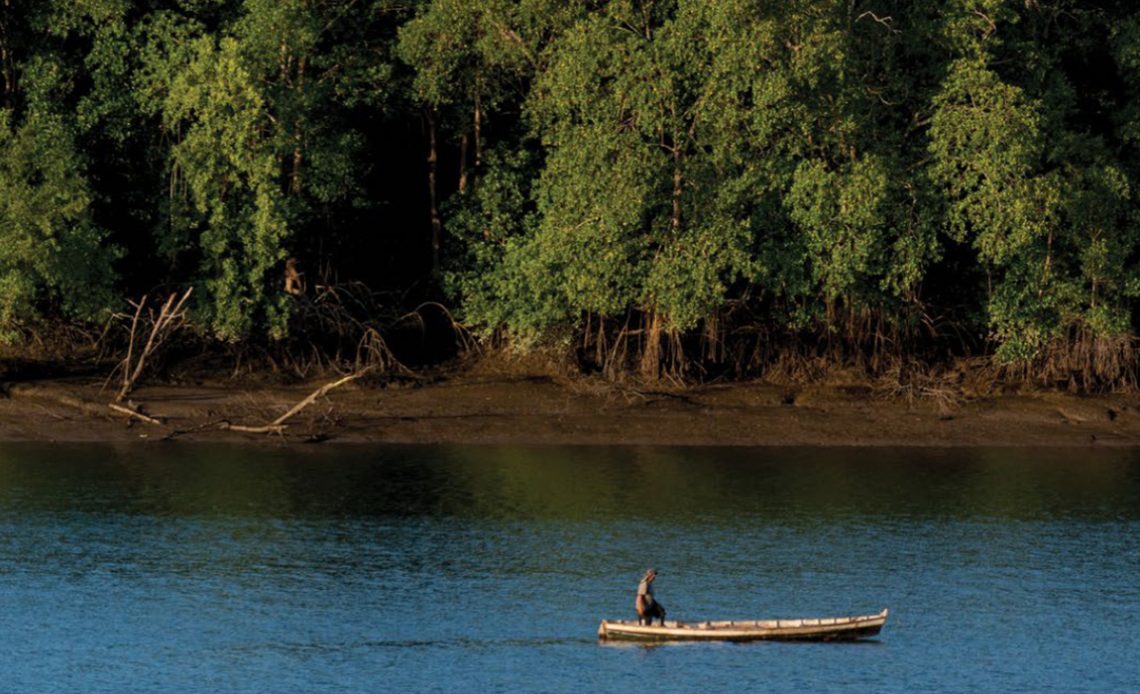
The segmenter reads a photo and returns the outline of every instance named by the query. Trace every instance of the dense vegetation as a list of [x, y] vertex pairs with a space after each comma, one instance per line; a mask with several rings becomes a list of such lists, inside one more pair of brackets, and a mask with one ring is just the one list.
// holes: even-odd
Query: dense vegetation
[[[228, 344], [313, 345], [329, 354], [382, 334], [393, 317], [425, 300], [436, 301], [476, 334], [517, 345], [572, 344], [583, 367], [648, 376], [759, 372], [790, 354], [854, 363], [873, 371], [984, 354], [1010, 372], [1087, 389], [1132, 384], [1136, 377], [1140, 253], [1140, 13], [1131, 2], [1048, 0], [0, 0], [0, 336], [17, 343], [46, 320], [99, 323], [141, 294], [195, 287], [194, 323], [200, 334]], [[282, 279], [291, 256], [304, 272], [303, 293], [285, 293]]]

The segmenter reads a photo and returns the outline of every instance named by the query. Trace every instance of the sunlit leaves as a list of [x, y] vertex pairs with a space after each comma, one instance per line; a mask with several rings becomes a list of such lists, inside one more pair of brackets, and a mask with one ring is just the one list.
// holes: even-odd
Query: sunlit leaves
[[175, 76], [163, 105], [163, 117], [168, 129], [182, 133], [172, 150], [174, 185], [183, 180], [190, 202], [200, 221], [200, 243], [208, 270], [207, 289], [213, 302], [211, 326], [219, 336], [232, 339], [248, 334], [255, 318], [254, 307], [266, 309], [270, 330], [283, 330], [282, 302], [266, 299], [267, 274], [285, 255], [284, 241], [288, 234], [278, 173], [278, 159], [267, 136], [271, 124], [265, 101], [241, 59], [239, 44], [235, 40], [204, 37], [197, 40], [191, 62]]
[[[709, 126], [710, 140], [702, 145], [704, 109], [713, 110], [700, 79], [699, 61], [708, 60], [694, 26], [667, 20], [668, 13], [639, 12], [619, 3], [568, 28], [546, 54], [550, 64], [537, 79], [528, 102], [530, 118], [548, 153], [535, 195], [538, 219], [533, 235], [507, 250], [538, 265], [535, 271], [513, 275], [519, 281], [553, 282], [567, 311], [544, 315], [547, 321], [566, 320], [583, 313], [614, 317], [634, 308], [661, 315], [671, 329], [690, 329], [722, 304], [729, 286], [746, 268], [749, 239], [745, 225], [719, 200], [713, 178], [718, 145]], [[535, 295], [535, 288], [517, 286], [520, 295]], [[539, 322], [530, 317], [519, 316], [520, 325]]]
[[[123, 262], [125, 285], [196, 284], [198, 324], [227, 341], [284, 334], [289, 306], [278, 284], [285, 256], [337, 271], [336, 249], [367, 247], [355, 222], [393, 202], [380, 180], [426, 177], [426, 165], [387, 170], [394, 143], [414, 154], [436, 134], [435, 174], [444, 232], [439, 277], [456, 314], [483, 330], [536, 336], [574, 334], [587, 320], [654, 325], [677, 337], [734, 312], [767, 327], [828, 340], [843, 332], [849, 350], [867, 349], [857, 333], [844, 333], [845, 316], [870, 315], [905, 342], [907, 326], [932, 326], [946, 315], [962, 351], [995, 350], [1004, 360], [1032, 361], [1077, 333], [1115, 339], [1134, 333], [1133, 316], [1140, 289], [1135, 181], [1140, 169], [1140, 15], [1125, 4], [999, 0], [922, 0], [908, 3], [835, 0], [620, 0], [584, 3], [549, 0], [204, 0], [44, 0], [4, 11], [2, 210], [3, 321], [48, 310], [90, 315], [111, 285], [109, 239], [158, 260], [140, 280]], [[426, 239], [429, 216], [418, 199], [390, 204], [402, 235]], [[79, 273], [62, 272], [77, 256], [95, 259]], [[74, 276], [99, 288], [85, 294], [68, 287]], [[395, 143], [423, 123], [423, 140]], [[408, 266], [425, 262], [410, 242]]]
[[878, 158], [868, 157], [841, 167], [838, 171], [829, 171], [821, 162], [807, 163], [798, 168], [786, 199], [790, 210], [790, 218], [804, 232], [807, 249], [813, 259], [813, 270], [828, 297], [840, 298], [855, 290], [860, 279], [878, 268], [883, 250], [881, 245], [887, 235], [883, 225], [891, 218], [887, 209], [889, 180], [886, 168]]
[[[1061, 56], [1036, 43], [1020, 85], [1014, 82], [1019, 73], [995, 57], [1008, 44], [1016, 16], [1007, 4], [993, 2], [984, 15], [988, 26], [981, 28], [948, 11], [948, 31], [963, 34], [957, 45], [964, 55], [952, 62], [935, 99], [930, 131], [931, 176], [947, 192], [948, 212], [945, 224], [952, 235], [975, 246], [994, 286], [986, 309], [1000, 359], [1027, 362], [1076, 328], [1101, 337], [1116, 337], [1128, 329], [1127, 278], [1132, 275], [1136, 245], [1129, 181], [1100, 138], [1083, 131], [1067, 116], [1076, 109], [1076, 92], [1066, 78], [1039, 79], [1038, 68], [1059, 72]], [[1118, 60], [1128, 65], [1126, 31], [1122, 31]]]
[[5, 337], [18, 322], [39, 317], [41, 308], [55, 304], [68, 316], [84, 319], [95, 318], [112, 306], [111, 291], [115, 277], [111, 267], [118, 251], [106, 241], [107, 233], [92, 222], [91, 197], [84, 160], [80, 154], [73, 129], [52, 98], [58, 89], [59, 67], [50, 61], [34, 61], [26, 66], [25, 76], [33, 96], [23, 119], [17, 120], [10, 109], [0, 109], [0, 337]]
[[346, 45], [334, 45], [330, 37], [365, 41], [353, 25], [352, 2], [311, 3], [306, 0], [247, 0], [231, 8], [231, 19], [214, 32], [193, 13], [157, 12], [143, 18], [136, 30], [142, 61], [134, 77], [141, 110], [160, 121], [168, 137], [169, 194], [164, 222], [156, 230], [158, 248], [173, 262], [184, 256], [201, 258], [198, 279], [206, 285], [199, 314], [217, 336], [232, 340], [261, 333], [280, 338], [287, 328], [287, 298], [280, 290], [279, 274], [284, 259], [307, 240], [301, 232], [316, 233], [328, 205], [352, 206], [359, 198], [361, 133], [345, 128], [338, 118], [341, 103], [373, 102], [353, 90], [374, 88], [384, 69], [364, 70], [355, 62], [340, 64]]

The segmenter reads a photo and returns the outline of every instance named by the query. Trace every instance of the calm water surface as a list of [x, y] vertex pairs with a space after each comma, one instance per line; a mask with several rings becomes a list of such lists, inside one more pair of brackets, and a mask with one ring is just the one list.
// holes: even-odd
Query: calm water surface
[[[645, 687], [665, 691], [1134, 691], [1140, 679], [1140, 452], [1107, 451], [329, 447], [272, 450], [190, 446], [55, 446], [4, 444], [0, 451], [0, 687], [6, 691], [619, 691]], [[594, 638], [600, 618], [630, 618], [639, 575], [650, 564], [660, 569], [657, 594], [677, 619], [799, 617], [873, 613], [890, 606], [892, 616], [878, 640], [853, 644], [684, 644], [653, 647], [601, 645]]]

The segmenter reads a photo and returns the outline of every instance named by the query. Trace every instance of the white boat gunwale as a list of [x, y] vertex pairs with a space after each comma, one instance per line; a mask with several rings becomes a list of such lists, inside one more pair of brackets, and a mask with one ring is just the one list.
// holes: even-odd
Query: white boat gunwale
[[847, 617], [830, 617], [801, 619], [729, 620], [694, 622], [667, 621], [664, 625], [643, 625], [634, 620], [602, 620], [597, 636], [601, 639], [670, 640], [812, 640], [855, 639], [878, 634], [889, 615], [889, 609], [884, 609], [878, 614]]

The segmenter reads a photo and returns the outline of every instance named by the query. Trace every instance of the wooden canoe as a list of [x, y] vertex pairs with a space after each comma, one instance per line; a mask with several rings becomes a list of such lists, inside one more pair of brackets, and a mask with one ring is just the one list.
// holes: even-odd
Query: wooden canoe
[[879, 634], [888, 616], [888, 609], [875, 615], [806, 619], [787, 619], [744, 621], [712, 621], [685, 623], [667, 620], [664, 625], [641, 625], [635, 620], [602, 620], [598, 633], [599, 639], [659, 640], [685, 640], [689, 641], [708, 640], [741, 641], [766, 640], [808, 640], [812, 641], [853, 640]]

